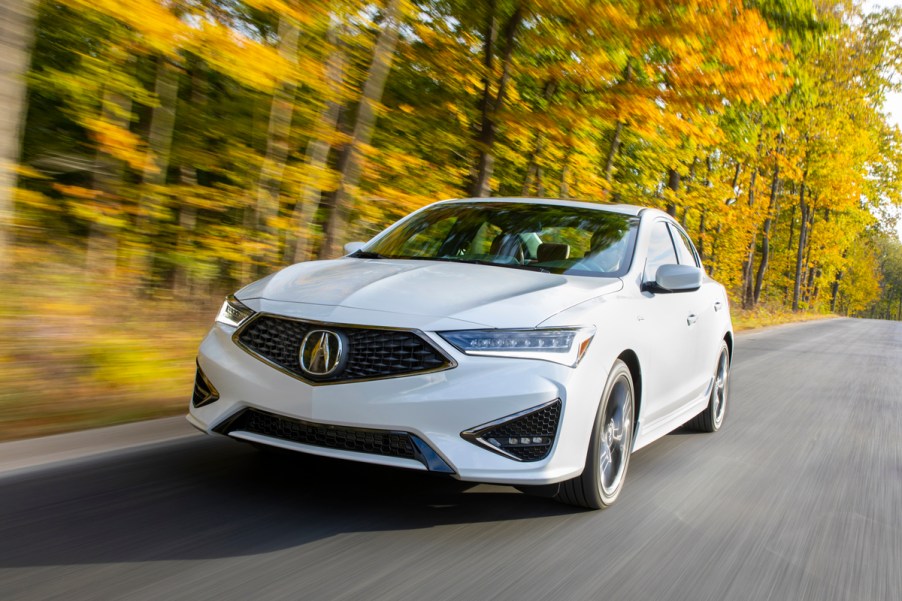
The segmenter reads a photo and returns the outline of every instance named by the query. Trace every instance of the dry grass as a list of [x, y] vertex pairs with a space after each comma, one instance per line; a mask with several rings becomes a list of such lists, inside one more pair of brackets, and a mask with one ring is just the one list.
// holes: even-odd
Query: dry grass
[[795, 312], [780, 308], [762, 306], [751, 310], [731, 308], [731, 315], [735, 331], [740, 331], [766, 327], [789, 323], [817, 320], [836, 317], [830, 314]]
[[5, 298], [0, 310], [0, 326], [5, 335], [0, 347], [0, 440], [11, 440], [184, 413], [192, 390], [196, 349], [209, 326], [219, 301], [218, 297], [197, 303], [172, 300], [136, 300], [124, 286], [102, 286], [69, 269], [42, 267], [4, 279]]

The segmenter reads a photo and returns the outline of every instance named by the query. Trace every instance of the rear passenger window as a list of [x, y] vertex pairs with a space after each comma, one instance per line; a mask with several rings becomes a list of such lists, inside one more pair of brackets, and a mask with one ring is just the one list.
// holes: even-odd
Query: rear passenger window
[[673, 244], [668, 228], [664, 221], [653, 223], [648, 249], [648, 256], [645, 271], [645, 281], [651, 281], [655, 280], [657, 270], [661, 265], [678, 263]]

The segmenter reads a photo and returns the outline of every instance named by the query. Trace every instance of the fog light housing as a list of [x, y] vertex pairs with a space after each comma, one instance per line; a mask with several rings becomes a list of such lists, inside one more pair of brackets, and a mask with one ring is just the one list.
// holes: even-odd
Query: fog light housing
[[561, 415], [562, 402], [559, 398], [546, 404], [481, 425], [461, 433], [465, 440], [514, 460], [524, 462], [538, 461], [547, 457], [554, 443]]
[[192, 405], [196, 408], [210, 404], [220, 399], [218, 392], [203, 372], [197, 363], [195, 382], [193, 392]]

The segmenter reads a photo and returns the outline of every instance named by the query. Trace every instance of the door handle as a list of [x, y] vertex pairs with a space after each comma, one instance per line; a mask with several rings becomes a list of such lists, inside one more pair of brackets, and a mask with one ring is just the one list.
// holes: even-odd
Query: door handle
[[692, 325], [698, 320], [698, 316], [695, 314], [690, 314], [687, 318], [687, 325], [691, 326]]
[[715, 312], [718, 312], [722, 307], [723, 306], [721, 302], [719, 301], [718, 301], [714, 303], [714, 308]]

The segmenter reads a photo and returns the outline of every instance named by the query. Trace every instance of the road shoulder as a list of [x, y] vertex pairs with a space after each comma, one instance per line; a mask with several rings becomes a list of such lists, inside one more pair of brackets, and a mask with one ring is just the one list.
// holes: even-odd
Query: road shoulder
[[181, 416], [158, 419], [22, 440], [0, 443], [0, 477], [27, 470], [67, 461], [79, 459], [201, 435]]

